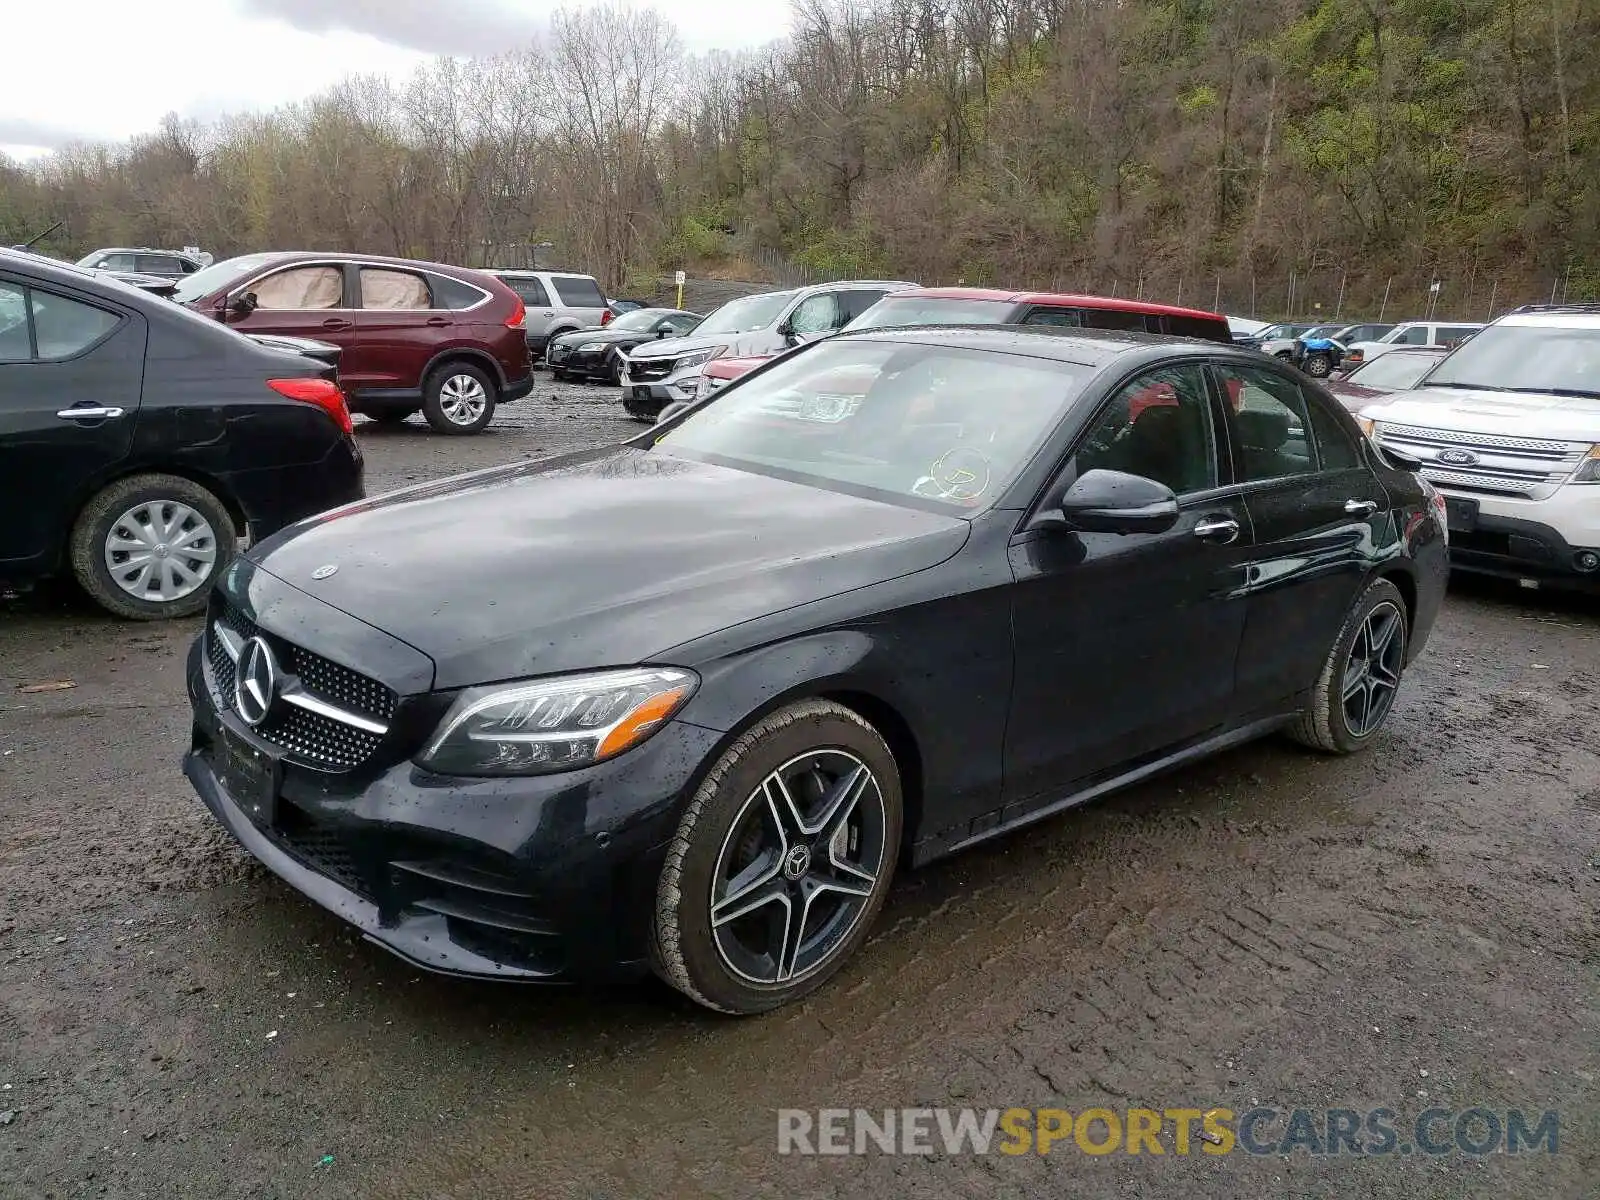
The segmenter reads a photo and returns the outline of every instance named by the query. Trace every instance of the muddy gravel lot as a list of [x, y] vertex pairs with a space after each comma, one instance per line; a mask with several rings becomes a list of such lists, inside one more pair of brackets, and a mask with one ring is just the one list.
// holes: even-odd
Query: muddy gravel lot
[[[61, 589], [0, 606], [0, 1195], [7, 1197], [455, 1197], [1084, 1196], [1592, 1197], [1600, 1192], [1600, 946], [1595, 913], [1600, 887], [1600, 604], [1477, 584], [1457, 587], [1381, 744], [1356, 759], [1324, 760], [1275, 740], [1254, 745], [899, 880], [873, 939], [830, 987], [792, 1010], [739, 1023], [700, 1014], [658, 984], [592, 994], [427, 978], [358, 938], [237, 851], [192, 795], [177, 766], [189, 732], [180, 665], [199, 622], [160, 627], [115, 623]], [[1556, 1153], [1321, 1155], [1085, 1154], [1066, 1140], [1049, 1155], [779, 1156], [777, 1110], [930, 1106], [1251, 1109], [1393, 1108], [1399, 1127], [1428, 1107], [1560, 1113]], [[372, 491], [634, 434], [607, 389], [543, 386], [475, 440], [440, 439], [422, 425], [361, 430]]]

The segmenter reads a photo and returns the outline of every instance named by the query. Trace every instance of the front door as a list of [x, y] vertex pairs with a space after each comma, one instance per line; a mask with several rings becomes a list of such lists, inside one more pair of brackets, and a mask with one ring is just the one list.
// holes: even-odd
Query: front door
[[279, 269], [234, 290], [229, 299], [250, 292], [256, 295], [256, 307], [248, 313], [227, 312], [227, 323], [241, 333], [286, 335], [325, 341], [344, 349], [339, 366], [342, 385], [353, 386], [352, 373], [360, 370], [357, 351], [359, 340], [355, 335], [355, 305], [343, 263], [303, 263]]
[[134, 311], [117, 311], [97, 299], [49, 290], [0, 274], [0, 514], [0, 574], [28, 575], [54, 565], [81, 502], [130, 450], [140, 402], [146, 338], [145, 320]]
[[1339, 629], [1365, 578], [1371, 546], [1379, 541], [1390, 503], [1377, 477], [1364, 465], [1349, 424], [1285, 371], [1272, 366], [1229, 363], [1214, 366], [1222, 392], [1230, 398], [1225, 414], [1232, 431], [1233, 467], [1254, 528], [1248, 613], [1239, 658], [1240, 702], [1255, 710], [1276, 707], [1313, 683], [1331, 647], [1328, 632]]
[[1136, 376], [1113, 395], [1080, 440], [1064, 470], [1065, 480], [1099, 467], [1137, 474], [1167, 484], [1180, 499], [1181, 517], [1168, 532], [1126, 535], [1039, 530], [1020, 534], [1013, 544], [1015, 677], [1006, 748], [1007, 807], [1047, 803], [1102, 773], [1194, 738], [1227, 720], [1233, 704], [1234, 667], [1245, 620], [1244, 579], [1250, 539], [1249, 518], [1242, 501], [1222, 484], [1220, 438], [1202, 364], [1162, 367]]

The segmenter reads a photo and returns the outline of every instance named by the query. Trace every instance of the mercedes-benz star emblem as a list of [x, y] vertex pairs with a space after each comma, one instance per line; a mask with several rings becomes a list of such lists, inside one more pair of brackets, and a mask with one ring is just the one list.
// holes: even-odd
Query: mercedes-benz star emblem
[[334, 575], [339, 569], [338, 564], [326, 564], [315, 569], [311, 574], [311, 578], [317, 581], [324, 580]]
[[244, 644], [237, 664], [234, 688], [234, 704], [239, 716], [251, 727], [259, 726], [267, 717], [277, 697], [279, 684], [278, 669], [273, 653], [265, 641], [259, 637], [253, 637]]
[[790, 880], [797, 880], [806, 874], [809, 869], [811, 856], [809, 848], [803, 845], [795, 845], [789, 849], [784, 859], [783, 868], [785, 877]]

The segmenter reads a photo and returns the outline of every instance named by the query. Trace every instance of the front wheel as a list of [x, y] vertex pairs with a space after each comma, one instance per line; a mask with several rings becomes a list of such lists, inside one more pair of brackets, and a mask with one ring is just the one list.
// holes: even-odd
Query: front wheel
[[1318, 354], [1307, 357], [1304, 368], [1307, 374], [1314, 378], [1326, 378], [1332, 373], [1333, 365], [1329, 356], [1324, 354]]
[[77, 519], [69, 541], [70, 560], [78, 582], [101, 607], [118, 616], [139, 620], [159, 620], [193, 615], [204, 609], [212, 584], [237, 551], [238, 533], [226, 506], [207, 489], [183, 477], [149, 473], [118, 480], [90, 499]]
[[862, 943], [885, 900], [895, 866], [903, 820], [900, 778], [892, 752], [877, 731], [855, 712], [828, 701], [806, 701], [768, 715], [741, 735], [719, 758], [683, 814], [658, 884], [652, 961], [664, 980], [702, 1005], [725, 1013], [752, 1014], [775, 1009], [820, 987]]
[[1405, 601], [1395, 584], [1380, 578], [1370, 584], [1352, 608], [1332, 647], [1306, 707], [1288, 733], [1299, 743], [1328, 753], [1348, 754], [1365, 748], [1387, 721], [1397, 697], [1406, 660], [1408, 621]]
[[431, 374], [425, 386], [423, 413], [430, 426], [438, 432], [451, 435], [469, 435], [481, 432], [492, 420], [497, 398], [497, 387], [486, 371], [472, 363], [447, 363]]

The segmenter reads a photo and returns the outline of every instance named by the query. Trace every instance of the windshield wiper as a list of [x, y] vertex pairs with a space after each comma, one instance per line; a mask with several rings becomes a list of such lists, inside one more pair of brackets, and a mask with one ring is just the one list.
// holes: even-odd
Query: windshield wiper
[[1600, 390], [1596, 390], [1556, 387], [1521, 387], [1449, 381], [1429, 380], [1425, 386], [1432, 387], [1479, 391], [1503, 392], [1519, 394], [1550, 395], [1568, 397], [1600, 399]]

